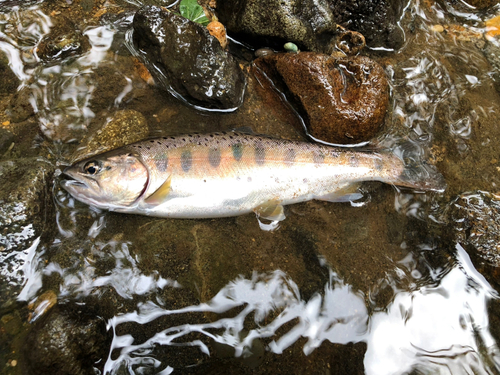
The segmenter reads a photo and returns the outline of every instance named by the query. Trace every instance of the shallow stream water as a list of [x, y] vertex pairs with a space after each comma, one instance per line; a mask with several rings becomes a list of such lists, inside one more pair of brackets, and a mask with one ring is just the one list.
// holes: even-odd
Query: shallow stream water
[[[449, 184], [445, 193], [415, 193], [375, 183], [365, 184], [363, 200], [355, 204], [312, 201], [287, 207], [287, 219], [274, 231], [261, 231], [255, 215], [209, 220], [169, 220], [99, 211], [76, 201], [60, 188], [58, 175], [79, 147], [78, 142], [120, 109], [135, 109], [147, 118], [150, 136], [251, 127], [255, 132], [302, 140], [301, 124], [288, 107], [259, 96], [259, 83], [250, 72], [243, 106], [232, 113], [202, 112], [186, 105], [144, 81], [127, 46], [127, 32], [136, 2], [96, 2], [91, 9], [71, 7], [72, 2], [35, 3], [30, 6], [3, 6], [0, 16], [0, 46], [36, 114], [18, 123], [10, 120], [12, 94], [1, 97], [0, 125], [19, 136], [1, 160], [17, 160], [26, 156], [42, 158], [57, 168], [50, 192], [55, 208], [47, 214], [43, 233], [26, 248], [0, 256], [0, 272], [6, 282], [20, 286], [15, 305], [3, 306], [0, 367], [5, 374], [36, 373], [25, 339], [44, 329], [41, 321], [71, 306], [105, 326], [105, 354], [95, 361], [93, 373], [116, 374], [224, 373], [387, 374], [500, 374], [500, 288], [498, 268], [500, 157], [498, 152], [500, 109], [500, 38], [490, 22], [500, 8], [482, 12], [439, 2], [411, 0], [399, 24], [405, 35], [405, 44], [398, 52], [369, 47], [363, 52], [384, 66], [391, 86], [391, 103], [384, 128], [372, 145], [389, 148], [408, 139], [420, 155], [434, 162]], [[71, 17], [89, 39], [90, 50], [61, 60], [42, 61], [33, 51], [62, 12]], [[253, 51], [234, 46], [244, 58], [251, 60]], [[19, 322], [16, 329], [6, 330], [12, 320]], [[98, 20], [106, 12], [118, 15]], [[117, 9], [125, 5], [131, 10], [121, 13]], [[249, 61], [241, 60], [248, 72]]]

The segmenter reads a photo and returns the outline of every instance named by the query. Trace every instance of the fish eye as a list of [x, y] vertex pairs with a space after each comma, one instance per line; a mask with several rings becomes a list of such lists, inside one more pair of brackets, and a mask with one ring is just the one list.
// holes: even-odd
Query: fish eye
[[84, 171], [89, 174], [92, 175], [98, 173], [101, 168], [98, 162], [96, 161], [91, 161], [87, 163], [86, 163], [84, 167]]

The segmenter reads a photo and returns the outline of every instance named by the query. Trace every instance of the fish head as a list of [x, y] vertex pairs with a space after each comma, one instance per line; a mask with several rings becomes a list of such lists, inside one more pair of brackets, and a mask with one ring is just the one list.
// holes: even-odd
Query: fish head
[[70, 193], [73, 197], [82, 202], [100, 208], [110, 210], [129, 207], [141, 196], [147, 187], [148, 179], [148, 170], [138, 157], [128, 152], [117, 150], [106, 153], [78, 162], [64, 170], [63, 175], [65, 178], [62, 182], [62, 187]]

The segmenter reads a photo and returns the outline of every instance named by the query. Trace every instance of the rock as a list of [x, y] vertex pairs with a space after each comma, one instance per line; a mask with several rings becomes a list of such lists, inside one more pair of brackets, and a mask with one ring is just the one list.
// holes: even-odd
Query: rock
[[142, 51], [147, 66], [161, 87], [192, 104], [206, 108], [217, 109], [233, 109], [241, 105], [245, 86], [245, 80], [242, 72], [235, 59], [222, 47], [217, 39], [211, 35], [205, 27], [173, 13], [154, 6], [140, 8], [134, 18], [134, 42], [137, 48]]
[[458, 241], [464, 244], [471, 245], [478, 255], [489, 264], [500, 268], [500, 196], [485, 192], [479, 191], [474, 193], [467, 193], [459, 196], [451, 206], [451, 217]]
[[500, 2], [497, 0], [468, 0], [464, 1], [454, 0], [444, 0], [441, 2], [445, 3], [446, 7], [450, 6], [456, 9], [460, 12], [464, 12], [464, 15], [470, 13], [474, 11], [474, 7], [477, 10], [486, 10], [494, 6]]
[[90, 156], [124, 146], [125, 145], [136, 142], [145, 138], [149, 135], [149, 130], [147, 122], [144, 116], [138, 111], [128, 109], [117, 111], [113, 117], [106, 122], [107, 123], [94, 133], [83, 138], [80, 146], [73, 158], [75, 162]]
[[401, 17], [404, 8], [407, 2], [403, 0], [384, 0], [380, 1], [366, 0], [357, 1], [343, 0], [322, 0], [318, 1], [310, 0], [301, 1], [297, 0], [221, 0], [217, 2], [217, 15], [221, 22], [225, 24], [229, 32], [237, 34], [247, 42], [257, 46], [267, 45], [277, 48], [287, 41], [291, 41], [299, 45], [300, 49], [331, 54], [335, 48], [331, 38], [337, 33], [337, 24], [362, 33], [366, 37], [368, 46], [398, 49], [403, 44], [404, 36], [397, 23]]
[[398, 24], [408, 3], [406, 0], [361, 0], [357, 1], [347, 0], [326, 0], [332, 12], [334, 20], [340, 25], [364, 35], [366, 39], [366, 44], [370, 47], [382, 47], [392, 49], [398, 49], [404, 44], [404, 33]]
[[294, 0], [226, 0], [217, 2], [217, 14], [222, 23], [226, 25], [229, 32], [242, 34], [249, 39], [260, 36], [262, 44], [264, 38], [275, 38], [277, 43], [273, 47], [283, 46], [284, 42], [291, 41], [299, 45], [299, 48], [320, 52], [331, 53], [333, 49], [329, 42], [336, 33], [337, 25], [327, 3], [323, 1], [308, 0], [304, 1]]
[[484, 55], [493, 68], [492, 73], [494, 79], [493, 82], [495, 89], [500, 93], [500, 44], [496, 39], [492, 39], [494, 40], [487, 41], [482, 49]]
[[19, 123], [25, 121], [30, 117], [34, 115], [34, 110], [30, 100], [32, 97], [31, 89], [28, 87], [23, 87], [21, 90], [16, 92], [12, 97], [9, 104], [7, 112], [10, 117], [12, 123]]
[[111, 337], [106, 332], [105, 321], [99, 318], [97, 314], [89, 312], [87, 306], [65, 306], [52, 308], [47, 315], [38, 321], [28, 335], [24, 349], [25, 360], [30, 373], [62, 375], [69, 374], [74, 375], [95, 374], [94, 368], [102, 368], [108, 353]]
[[15, 140], [15, 137], [13, 133], [8, 130], [4, 128], [0, 127], [0, 160], [4, 154], [8, 151], [12, 144]]
[[388, 83], [383, 68], [374, 61], [362, 56], [344, 59], [336, 59], [327, 55], [312, 53], [300, 53], [298, 54], [277, 54], [260, 58], [255, 61], [255, 65], [266, 72], [275, 82], [275, 86], [291, 93], [290, 98], [295, 104], [305, 119], [308, 130], [313, 137], [327, 142], [341, 144], [354, 144], [369, 140], [376, 135], [383, 123], [389, 100]]
[[15, 93], [20, 83], [20, 81], [11, 69], [9, 65], [9, 60], [5, 53], [0, 50], [0, 78], [1, 76], [0, 85], [0, 94], [8, 94]]
[[48, 230], [48, 224], [52, 220], [46, 221], [53, 210], [50, 188], [54, 168], [47, 162], [35, 158], [31, 159], [20, 159], [16, 161], [8, 161], [0, 162], [0, 307], [16, 298], [18, 293], [21, 289], [25, 276], [23, 267], [28, 257], [28, 250], [34, 243], [38, 237]]
[[36, 52], [39, 58], [43, 60], [48, 61], [55, 59], [63, 59], [69, 56], [82, 54], [90, 48], [90, 44], [87, 36], [82, 35], [76, 28], [72, 21], [62, 15], [54, 19], [53, 17], [54, 24], [48, 34], [44, 36], [36, 48]]

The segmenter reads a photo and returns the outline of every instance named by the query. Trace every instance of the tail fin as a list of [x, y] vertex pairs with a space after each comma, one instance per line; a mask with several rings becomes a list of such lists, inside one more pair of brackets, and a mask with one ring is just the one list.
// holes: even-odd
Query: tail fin
[[404, 166], [403, 170], [393, 183], [399, 186], [411, 188], [417, 190], [442, 192], [446, 189], [447, 185], [443, 176], [434, 165], [429, 164], [423, 160], [423, 151], [419, 146], [407, 141], [395, 149], [393, 153], [403, 162]]
[[443, 176], [437, 169], [435, 166], [421, 162], [417, 164], [413, 163], [405, 164], [405, 168], [399, 177], [394, 183], [399, 186], [412, 188], [418, 190], [442, 192], [446, 189], [447, 185]]

